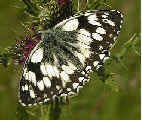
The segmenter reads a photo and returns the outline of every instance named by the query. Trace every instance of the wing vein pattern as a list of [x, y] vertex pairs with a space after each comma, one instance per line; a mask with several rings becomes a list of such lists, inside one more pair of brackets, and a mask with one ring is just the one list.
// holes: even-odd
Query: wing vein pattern
[[20, 99], [20, 103], [24, 106], [30, 106], [46, 102], [55, 98], [56, 97], [64, 97], [72, 95], [77, 94], [82, 87], [89, 81], [91, 72], [94, 72], [99, 69], [110, 56], [109, 49], [114, 43], [120, 31], [122, 25], [122, 21], [123, 15], [119, 11], [113, 10], [107, 11], [109, 10], [100, 10], [98, 11], [90, 11], [78, 14], [63, 21], [58, 24], [53, 28], [49, 30], [44, 31], [42, 34], [42, 39], [36, 46], [32, 51], [24, 67], [22, 77], [20, 81], [20, 93], [19, 95]]

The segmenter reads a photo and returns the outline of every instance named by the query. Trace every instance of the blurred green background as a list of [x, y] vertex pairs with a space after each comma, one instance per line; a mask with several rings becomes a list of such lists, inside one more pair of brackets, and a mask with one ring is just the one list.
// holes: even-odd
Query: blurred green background
[[[115, 81], [117, 81], [119, 85], [119, 92], [115, 92], [107, 95], [105, 91], [106, 87], [104, 88], [103, 84], [99, 82], [95, 82], [91, 81], [90, 87], [82, 90], [79, 96], [71, 100], [71, 105], [62, 107], [62, 112], [59, 119], [107, 119], [105, 120], [112, 119], [140, 119], [141, 111], [140, 113], [141, 103], [140, 97], [141, 95], [140, 89], [141, 87], [141, 60], [140, 56], [136, 54], [131, 48], [125, 55], [123, 60], [123, 64], [127, 68], [125, 68], [119, 63], [112, 63], [110, 69], [112, 73], [116, 73]], [[23, 15], [23, 3], [18, 0], [0, 0], [0, 47], [2, 49], [15, 43], [15, 41], [18, 37], [23, 35], [23, 28], [21, 24], [24, 18]], [[17, 66], [18, 67], [10, 65], [7, 69], [1, 65], [0, 66], [0, 119], [18, 119], [16, 115], [17, 111], [17, 99], [19, 80], [20, 80], [21, 68]], [[118, 39], [117, 43], [112, 50], [112, 55], [118, 55], [122, 48], [124, 43], [129, 40], [135, 33], [140, 34], [140, 25], [141, 27], [140, 18], [140, 0], [112, 0], [112, 8], [119, 10], [124, 14], [124, 22], [122, 30]], [[46, 116], [41, 118], [42, 119], [46, 119]], [[96, 84], [95, 88], [93, 84]], [[138, 46], [140, 47], [140, 42]]]

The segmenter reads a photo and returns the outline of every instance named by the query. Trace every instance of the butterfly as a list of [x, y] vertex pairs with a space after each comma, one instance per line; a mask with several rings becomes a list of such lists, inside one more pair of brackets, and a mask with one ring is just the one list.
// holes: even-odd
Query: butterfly
[[78, 94], [79, 90], [87, 83], [89, 82], [90, 78], [90, 73], [94, 72], [104, 65], [104, 62], [109, 58], [110, 54], [109, 49], [114, 43], [119, 33], [122, 26], [123, 20], [123, 15], [119, 11], [115, 10], [96, 10], [92, 11], [82, 12], [73, 16], [69, 17], [68, 19], [64, 20], [56, 25], [52, 28], [41, 32], [41, 40], [35, 47], [31, 52], [24, 66], [21, 80], [20, 81], [20, 91], [19, 98], [20, 98], [19, 102], [24, 106], [31, 106], [43, 103], [49, 100], [53, 100], [57, 97], [66, 97], [72, 95]]

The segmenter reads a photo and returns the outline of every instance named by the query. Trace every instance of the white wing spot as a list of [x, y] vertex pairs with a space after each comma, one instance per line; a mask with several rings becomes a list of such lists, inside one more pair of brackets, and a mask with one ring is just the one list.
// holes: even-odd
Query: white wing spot
[[100, 34], [96, 33], [92, 33], [92, 37], [97, 40], [100, 41], [104, 40], [103, 39], [102, 35], [101, 37]]
[[84, 78], [83, 83], [89, 82], [89, 79], [85, 79]]
[[47, 77], [43, 77], [43, 80], [45, 87], [50, 88], [51, 86], [51, 82], [49, 78]]
[[56, 56], [55, 57], [55, 53], [54, 55], [53, 53], [54, 63], [56, 66], [58, 64], [58, 60]]
[[62, 80], [62, 84], [64, 88], [65, 87], [67, 82], [70, 82], [70, 79], [67, 73], [64, 72], [66, 71], [62, 71], [60, 74]]
[[100, 54], [99, 56], [101, 60], [105, 57], [105, 54]]
[[[57, 72], [55, 73], [53, 66], [47, 63], [46, 62], [45, 67], [49, 77], [52, 78], [53, 76], [56, 77]], [[56, 69], [56, 71], [57, 71], [57, 70]]]
[[106, 12], [104, 14], [108, 16], [110, 14]]
[[84, 80], [84, 77], [80, 77], [78, 78], [80, 83], [81, 82]]
[[67, 88], [67, 91], [71, 91], [71, 88]]
[[26, 80], [30, 79], [29, 78], [29, 76], [28, 72], [24, 72], [23, 75]]
[[[120, 14], [120, 11], [118, 11], [116, 12]], [[115, 9], [114, 11], [116, 11]]]
[[85, 44], [85, 43], [80, 42], [79, 41], [78, 46], [81, 48], [79, 49], [84, 51], [84, 49], [88, 49], [88, 51], [91, 47], [90, 46]]
[[85, 62], [85, 56], [83, 54], [79, 53], [78, 53], [76, 50], [74, 54], [79, 58], [79, 59], [82, 64], [86, 63]]
[[26, 84], [24, 88], [27, 92], [28, 89], [28, 85]]
[[77, 90], [77, 94], [82, 87], [83, 89], [83, 86], [78, 86]]
[[81, 29], [77, 32], [79, 33], [77, 37], [77, 39], [81, 42], [86, 43], [84, 44], [89, 45], [89, 43], [93, 42], [92, 41], [91, 34], [89, 33], [90, 32], [84, 29]]
[[[90, 57], [91, 51], [90, 50], [90, 46], [89, 46], [92, 41], [93, 41], [91, 37], [91, 35], [88, 31], [84, 29], [81, 29], [77, 32], [79, 33], [77, 37], [78, 41], [79, 39], [78, 46], [80, 50], [84, 57], [85, 56], [86, 58]], [[77, 55], [80, 56], [82, 55]]]
[[97, 17], [96, 14], [92, 14], [94, 15], [90, 15], [88, 18], [89, 21], [95, 21], [99, 19]]
[[97, 23], [98, 18], [97, 18], [96, 14], [92, 14], [94, 15], [90, 15], [88, 18], [88, 23], [93, 24], [91, 25], [101, 26], [101, 25], [98, 21]]
[[52, 98], [54, 100], [54, 102], [57, 96], [55, 95], [53, 95]]
[[62, 96], [60, 97], [66, 97], [68, 95], [64, 93], [60, 95]]
[[71, 91], [71, 92], [68, 93], [69, 97], [71, 95], [77, 94], [76, 93]]
[[77, 29], [79, 24], [78, 19], [74, 19], [69, 21], [63, 26], [63, 30], [66, 31], [72, 31]]
[[95, 68], [98, 64], [100, 62], [98, 61], [94, 61], [93, 64]]
[[44, 99], [44, 102], [46, 102], [50, 100], [51, 99], [48, 98]]
[[119, 32], [121, 31], [117, 31], [117, 34], [121, 33]]
[[25, 87], [23, 85], [22, 87], [22, 91], [25, 91]]
[[106, 23], [107, 23], [112, 26], [115, 26], [115, 23], [112, 21], [107, 19], [103, 19], [103, 22]]
[[27, 106], [23, 103], [21, 103], [22, 106]]
[[36, 85], [36, 76], [34, 72], [30, 71], [27, 73], [26, 74], [26, 78], [24, 79], [29, 80], [34, 84], [35, 87]]
[[56, 66], [53, 66], [54, 71], [56, 76], [59, 78], [59, 71]]
[[113, 38], [115, 39], [114, 40], [118, 39], [117, 38], [117, 36]]
[[30, 94], [31, 98], [35, 98], [35, 95], [33, 90], [28, 91], [30, 92]]
[[121, 18], [123, 18], [123, 14], [121, 14]]
[[40, 66], [40, 71], [41, 69], [42, 74], [47, 75], [48, 74], [45, 67], [44, 63], [43, 62]]
[[101, 25], [99, 22], [95, 21], [88, 21], [90, 24], [98, 26], [102, 26]]
[[60, 88], [60, 86], [56, 85], [56, 89], [59, 90]]
[[84, 15], [84, 16], [88, 16], [92, 14], [93, 13], [89, 13], [87, 11]]
[[106, 34], [106, 32], [103, 28], [99, 27], [96, 29], [96, 31], [97, 33], [102, 34]]
[[24, 68], [23, 74], [24, 72], [24, 74], [27, 73], [27, 68]]
[[104, 62], [110, 58], [108, 57], [104, 57], [103, 62]]
[[43, 102], [39, 102], [39, 104], [43, 104]]
[[59, 92], [60, 95], [63, 91], [63, 89], [60, 89]]
[[91, 70], [91, 66], [87, 66], [85, 70], [87, 71]]
[[31, 62], [35, 63], [40, 62], [41, 62], [41, 61], [43, 57], [43, 50], [44, 49], [40, 48], [39, 49], [34, 52], [36, 53], [33, 53], [32, 57], [31, 55]]
[[102, 68], [102, 65], [98, 65], [96, 68], [97, 71], [101, 66]]
[[22, 86], [22, 91], [28, 91], [28, 85], [27, 84], [24, 86]]
[[44, 98], [47, 98], [47, 94], [44, 94]]
[[[117, 10], [112, 10], [111, 10], [113, 12]], [[117, 11], [117, 12], [118, 12], [119, 11]]]
[[28, 104], [28, 106], [32, 106], [32, 104]]
[[83, 85], [84, 85], [89, 82], [89, 79], [84, 79], [83, 81]]
[[89, 58], [91, 54], [90, 48], [91, 47], [84, 44], [80, 43], [79, 45], [80, 47], [79, 48], [84, 57]]
[[105, 15], [102, 15], [102, 18], [107, 18], [109, 16]]
[[40, 81], [39, 82], [38, 80], [37, 85], [40, 91], [43, 91], [44, 89], [44, 84], [42, 80]]
[[81, 74], [85, 75], [85, 72], [83, 71], [82, 70]]
[[33, 106], [36, 106], [37, 104], [38, 103], [34, 103]]
[[68, 63], [69, 67], [73, 70], [76, 70], [78, 68], [76, 66], [69, 62]]
[[73, 83], [73, 88], [76, 89], [78, 87], [79, 83]]
[[73, 74], [75, 72], [68, 66], [63, 65], [62, 68], [67, 74]]
[[99, 46], [99, 50], [103, 50], [103, 46]]
[[60, 74], [62, 79], [66, 81], [70, 80], [69, 79], [69, 77], [67, 73], [64, 72], [66, 71], [62, 71], [61, 74]]

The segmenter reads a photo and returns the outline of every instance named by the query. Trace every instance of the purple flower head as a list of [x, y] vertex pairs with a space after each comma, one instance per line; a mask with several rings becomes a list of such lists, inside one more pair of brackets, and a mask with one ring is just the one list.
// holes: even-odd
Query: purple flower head
[[73, 0], [56, 0], [56, 1], [60, 6], [64, 6], [71, 2]]
[[[35, 35], [31, 37], [30, 35], [25, 37], [24, 39], [16, 44], [17, 52], [21, 52], [20, 53], [20, 57], [19, 57], [15, 59], [14, 60], [14, 64], [16, 65], [20, 65], [18, 64], [23, 65], [24, 65], [29, 55], [32, 50], [37, 44], [41, 39], [41, 37], [39, 33], [37, 32], [35, 32]], [[18, 55], [19, 53], [16, 54]]]

